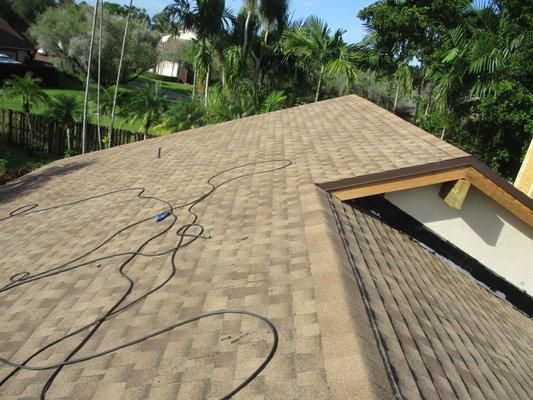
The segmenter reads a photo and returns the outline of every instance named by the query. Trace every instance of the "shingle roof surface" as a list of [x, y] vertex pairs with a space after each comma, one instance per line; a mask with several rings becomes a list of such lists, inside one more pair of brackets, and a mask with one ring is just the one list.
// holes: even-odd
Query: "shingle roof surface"
[[352, 259], [354, 268], [361, 282], [392, 370], [396, 374], [400, 394], [407, 399], [530, 399], [533, 392], [533, 352], [531, 340], [532, 326], [530, 319], [507, 303], [447, 265], [433, 253], [414, 242], [407, 236], [383, 223], [377, 218], [332, 198], [331, 203], [339, 222], [339, 228]]
[[[283, 167], [287, 158], [293, 165], [270, 172], [242, 177], [224, 185], [194, 209], [210, 239], [199, 239], [176, 254], [177, 273], [165, 286], [123, 313], [105, 322], [77, 356], [84, 356], [123, 343], [197, 314], [224, 308], [249, 310], [270, 318], [280, 333], [279, 347], [272, 361], [256, 379], [235, 397], [245, 399], [392, 399], [392, 391], [348, 256], [344, 248], [327, 195], [314, 184], [329, 181], [462, 156], [467, 154], [355, 95], [211, 126], [55, 162], [0, 189], [0, 217], [26, 204], [39, 203], [40, 209], [119, 189], [145, 188], [145, 194], [156, 196], [177, 206], [207, 192], [209, 177], [228, 168], [260, 161], [216, 177], [216, 183], [240, 175]], [[225, 315], [199, 321], [107, 356], [65, 367], [57, 377], [46, 395], [51, 399], [188, 399], [219, 398], [237, 385], [263, 361], [273, 340], [264, 325], [248, 317]], [[0, 356], [18, 362], [65, 334], [100, 317], [126, 291], [126, 282], [116, 271], [126, 256], [95, 263], [1, 293]], [[157, 201], [136, 198], [138, 191], [121, 192], [64, 207], [0, 221], [0, 283], [22, 270], [34, 274], [57, 266], [93, 248], [126, 225], [165, 209]], [[170, 255], [158, 257], [138, 257], [126, 267], [135, 285], [130, 299], [149, 291], [165, 280], [171, 270]], [[171, 222], [170, 218], [158, 224], [148, 221], [124, 232], [90, 256], [131, 251]], [[1, 398], [36, 398], [53, 371], [21, 371], [0, 388]], [[78, 335], [43, 352], [29, 364], [39, 365], [61, 361], [82, 339]], [[178, 239], [174, 228], [143, 249], [155, 253], [176, 245]], [[175, 211], [179, 225], [191, 222], [191, 215], [183, 209]], [[154, 148], [162, 147], [162, 158], [154, 158]], [[3, 377], [12, 369], [0, 366]]]

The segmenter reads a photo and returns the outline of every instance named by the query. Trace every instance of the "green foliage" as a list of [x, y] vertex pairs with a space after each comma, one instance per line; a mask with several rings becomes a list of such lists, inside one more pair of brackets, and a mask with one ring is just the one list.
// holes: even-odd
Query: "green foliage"
[[206, 121], [210, 123], [216, 123], [266, 112], [274, 111], [283, 108], [287, 97], [280, 91], [271, 91], [266, 87], [254, 85], [249, 79], [241, 81], [233, 94], [229, 94], [223, 90], [220, 86], [214, 87], [207, 106]]
[[110, 140], [108, 135], [107, 135], [102, 138], [102, 148], [107, 149], [109, 148]]
[[[87, 66], [87, 59], [92, 19], [92, 8], [85, 4], [66, 3], [62, 6], [49, 8], [37, 18], [36, 22], [29, 29], [30, 34], [36, 41], [39, 47], [44, 47], [58, 56], [60, 70], [67, 73], [79, 76], [86, 74]], [[127, 39], [125, 56], [123, 66], [123, 74], [124, 80], [132, 80], [142, 72], [153, 66], [157, 60], [157, 45], [159, 37], [142, 18], [134, 15], [130, 20], [129, 33]], [[104, 12], [104, 17], [102, 47], [102, 83], [106, 86], [112, 83], [116, 78], [121, 47], [126, 18], [118, 10], [117, 13]], [[97, 61], [98, 51], [93, 54], [95, 66]], [[97, 78], [95, 68], [92, 72], [93, 79]], [[98, 39], [94, 45], [98, 47]]]
[[[362, 10], [359, 15], [371, 32], [362, 45], [362, 50], [370, 61], [363, 65], [374, 70], [378, 75], [391, 76], [397, 81], [397, 87], [408, 93], [409, 86], [416, 85], [417, 105], [425, 105], [426, 113], [417, 115], [417, 121], [421, 127], [440, 136], [445, 131], [445, 139], [478, 157], [509, 179], [516, 175], [522, 158], [532, 136], [531, 77], [533, 73], [531, 62], [533, 55], [533, 3], [516, 0], [489, 0], [481, 2], [470, 0], [421, 2], [414, 0], [390, 0], [377, 2]], [[410, 67], [410, 78], [407, 69], [401, 69], [414, 58], [420, 65]]]
[[23, 77], [16, 76], [12, 76], [4, 82], [3, 88], [0, 90], [0, 94], [4, 97], [11, 98], [21, 98], [23, 111], [24, 113], [29, 114], [31, 110], [31, 106], [41, 102], [47, 102], [48, 97], [42, 88], [42, 80], [39, 78], [35, 78], [31, 72], [27, 72]]
[[0, 176], [3, 176], [7, 171], [7, 166], [8, 164], [6, 159], [0, 158]]
[[76, 97], [63, 94], [53, 97], [49, 103], [49, 107], [47, 115], [54, 120], [62, 124], [69, 126], [77, 122], [81, 119], [82, 111], [82, 104]]
[[144, 136], [145, 140], [149, 130], [152, 125], [157, 123], [164, 111], [168, 108], [169, 100], [162, 94], [160, 85], [148, 85], [135, 89], [125, 100], [125, 104], [123, 108], [124, 114], [128, 116], [132, 122], [139, 120], [142, 122]]
[[250, 80], [245, 80], [238, 83], [234, 92], [229, 92], [219, 85], [213, 86], [207, 105], [197, 100], [183, 101], [174, 104], [163, 114], [162, 123], [157, 127], [158, 131], [164, 133], [175, 132], [202, 126], [209, 123], [216, 123], [282, 109], [286, 103], [287, 97], [279, 90], [270, 90], [266, 87], [254, 85]]
[[195, 128], [204, 125], [206, 112], [204, 104], [197, 100], [193, 99], [189, 101], [180, 101], [172, 104], [172, 106], [164, 113], [161, 124], [156, 127], [157, 131], [163, 133], [170, 133]]
[[286, 32], [283, 37], [282, 44], [284, 50], [286, 54], [306, 60], [315, 67], [317, 75], [317, 87], [315, 101], [319, 99], [322, 81], [325, 74], [338, 75], [342, 75], [351, 80], [355, 80], [357, 71], [355, 66], [354, 47], [346, 44], [342, 38], [344, 31], [338, 30], [332, 34], [330, 29], [326, 23], [316, 17], [311, 17], [306, 20], [304, 24]]
[[53, 0], [2, 0], [0, 3], [0, 16], [7, 20], [14, 29], [23, 34], [35, 20], [39, 14], [43, 12], [48, 8], [57, 5], [59, 1]]

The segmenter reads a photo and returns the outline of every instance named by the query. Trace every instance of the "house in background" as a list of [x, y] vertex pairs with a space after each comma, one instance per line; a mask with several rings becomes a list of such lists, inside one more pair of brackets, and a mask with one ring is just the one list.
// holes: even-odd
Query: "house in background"
[[189, 64], [180, 57], [186, 47], [191, 45], [193, 40], [197, 38], [195, 33], [188, 31], [184, 31], [175, 36], [169, 35], [163, 36], [159, 45], [160, 60], [156, 66], [150, 71], [160, 75], [170, 77], [176, 77], [181, 83], [192, 83], [193, 77], [193, 71]]
[[0, 17], [0, 54], [3, 54], [21, 63], [25, 63], [28, 61], [33, 59], [35, 52], [34, 46], [25, 39], [10, 26], [7, 21]]

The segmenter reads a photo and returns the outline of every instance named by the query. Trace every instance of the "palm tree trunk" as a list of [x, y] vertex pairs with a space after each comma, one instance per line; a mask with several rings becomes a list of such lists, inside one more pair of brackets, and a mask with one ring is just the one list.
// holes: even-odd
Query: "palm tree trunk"
[[70, 131], [70, 127], [68, 127], [66, 128], [67, 144], [67, 149], [70, 154], [71, 148], [71, 144]]
[[121, 52], [117, 74], [117, 79], [115, 85], [113, 103], [111, 111], [110, 123], [108, 135], [109, 141], [109, 148], [113, 147], [112, 146], [112, 136], [116, 105], [117, 98], [123, 60], [125, 50], [127, 35], [128, 33], [129, 23], [133, 0], [130, 0], [126, 21], [125, 29], [122, 44]]
[[208, 101], [208, 94], [209, 82], [210, 68], [208, 65], [207, 68], [205, 83], [205, 92], [204, 97], [205, 105], [207, 105]]
[[444, 138], [446, 131], [446, 124], [444, 124], [441, 134], [441, 135], [440, 139], [443, 140], [444, 140]]
[[28, 127], [29, 135], [29, 142], [27, 150], [29, 156], [33, 156], [33, 128], [31, 122], [29, 110], [29, 106], [25, 112], [24, 112], [26, 119]]
[[396, 111], [398, 100], [400, 88], [400, 86], [398, 83], [397, 87], [395, 97], [393, 108], [393, 113], [397, 112]]
[[265, 30], [264, 43], [266, 46], [268, 42], [269, 30], [269, 25], [267, 25]]
[[390, 111], [391, 107], [391, 103], [393, 87], [393, 84], [392, 79], [389, 83], [388, 87], [387, 96], [387, 102], [388, 108]]
[[85, 87], [84, 100], [83, 111], [82, 134], [82, 154], [84, 154], [86, 150], [86, 136], [87, 124], [88, 102], [90, 75], [91, 68], [93, 47], [95, 35], [96, 27], [96, 23], [99, 1], [95, 0], [92, 25], [91, 35], [87, 67], [87, 71]]
[[103, 15], [104, 9], [103, 4], [103, 0], [97, 0], [101, 1], [101, 5], [99, 23], [99, 33], [98, 56], [98, 71], [97, 94], [97, 125], [98, 147], [100, 151], [102, 148], [101, 122], [101, 106], [100, 102], [101, 80], [101, 53], [103, 33]]
[[244, 34], [243, 53], [244, 55], [246, 52], [246, 51], [248, 44], [248, 36], [249, 26], [251, 18], [251, 11], [248, 11], [245, 23]]
[[318, 102], [318, 98], [319, 99], [322, 82], [325, 69], [325, 67], [326, 66], [322, 65], [320, 71], [317, 87], [315, 98], [315, 102]]
[[193, 80], [193, 85], [192, 89], [191, 98], [194, 99], [195, 97], [196, 90], [197, 76], [197, 64], [195, 63], [194, 62]]

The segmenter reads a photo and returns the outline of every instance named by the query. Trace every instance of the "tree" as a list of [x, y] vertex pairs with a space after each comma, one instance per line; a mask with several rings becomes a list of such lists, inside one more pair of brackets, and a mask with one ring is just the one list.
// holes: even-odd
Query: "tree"
[[272, 91], [267, 87], [253, 84], [250, 80], [245, 79], [239, 82], [235, 93], [229, 94], [219, 86], [215, 87], [206, 108], [205, 122], [216, 123], [237, 118], [241, 118], [253, 115], [277, 110], [283, 107], [287, 98], [282, 91], [276, 90]]
[[207, 105], [208, 99], [209, 81], [211, 65], [213, 62], [215, 54], [214, 46], [210, 40], [206, 38], [195, 40], [195, 56], [194, 60], [195, 70], [195, 74], [201, 74], [205, 77], [204, 96], [204, 100]]
[[22, 98], [22, 107], [26, 120], [30, 134], [30, 138], [28, 146], [28, 152], [31, 156], [33, 152], [32, 143], [33, 145], [33, 130], [30, 117], [31, 107], [36, 104], [47, 101], [48, 97], [42, 88], [42, 80], [39, 78], [35, 78], [31, 72], [27, 72], [23, 77], [13, 75], [5, 81], [2, 90], [3, 97], [16, 98]]
[[245, 55], [247, 48], [248, 44], [248, 40], [250, 25], [251, 18], [254, 13], [256, 12], [257, 8], [257, 0], [244, 0], [244, 9], [246, 14], [246, 18], [244, 27], [244, 31], [243, 52]]
[[82, 112], [82, 106], [76, 97], [61, 94], [51, 99], [49, 106], [47, 115], [54, 120], [66, 128], [67, 154], [71, 155], [71, 127], [80, 120]]
[[149, 85], [135, 89], [131, 95], [127, 99], [127, 103], [124, 108], [125, 114], [130, 117], [131, 121], [141, 121], [143, 130], [144, 139], [146, 139], [149, 129], [153, 124], [158, 122], [160, 117], [168, 107], [169, 101], [162, 93], [159, 85]]
[[[91, 31], [93, 8], [84, 3], [80, 4], [67, 3], [59, 7], [49, 8], [37, 18], [36, 22], [30, 27], [29, 32], [36, 41], [38, 46], [47, 49], [58, 57], [58, 66], [63, 71], [80, 77], [86, 74], [88, 62], [87, 58]], [[159, 41], [158, 33], [152, 31], [147, 21], [131, 17], [126, 46], [128, 50], [125, 54], [123, 64], [122, 83], [134, 80], [143, 72], [155, 65], [157, 61], [157, 45]], [[103, 24], [103, 29], [106, 33], [103, 37], [101, 53], [101, 76], [103, 85], [108, 86], [115, 81], [117, 74], [119, 59], [124, 31], [127, 17], [122, 15], [112, 14], [106, 7]], [[95, 70], [91, 74], [92, 79], [98, 78]], [[92, 55], [95, 63], [97, 54]]]
[[44, 12], [47, 8], [57, 5], [63, 1], [51, 0], [4, 0], [0, 2], [0, 16], [7, 20], [13, 28], [23, 34], [42, 12]]
[[[205, 97], [207, 100], [208, 94], [210, 65], [205, 64], [213, 60], [212, 54], [214, 49], [221, 58], [222, 52], [222, 40], [223, 34], [234, 18], [225, 6], [225, 0], [196, 0], [194, 3], [189, 0], [174, 0], [173, 3], [165, 7], [164, 11], [168, 13], [174, 18], [176, 22], [182, 25], [184, 29], [194, 31], [198, 39], [196, 46], [195, 67], [195, 78], [198, 64], [205, 74]], [[201, 60], [200, 64], [196, 63]]]
[[315, 64], [317, 68], [317, 78], [315, 98], [315, 102], [319, 101], [320, 92], [325, 73], [337, 74], [346, 76], [351, 80], [356, 80], [356, 69], [354, 63], [354, 47], [346, 44], [342, 38], [344, 31], [338, 29], [332, 36], [330, 29], [326, 23], [316, 17], [309, 17], [304, 24], [284, 33], [283, 44], [284, 51], [288, 54], [303, 58]]
[[397, 86], [396, 91], [393, 108], [394, 114], [396, 111], [399, 96], [401, 92], [409, 94], [412, 92], [413, 82], [412, 69], [409, 65], [404, 63], [400, 65], [394, 73], [393, 77], [396, 81]]
[[262, 0], [259, 7], [259, 12], [263, 27], [264, 39], [264, 44], [268, 45], [268, 37], [274, 26], [280, 35], [282, 34], [288, 23], [289, 0]]
[[205, 124], [205, 117], [206, 111], [204, 103], [201, 102], [195, 99], [189, 99], [191, 100], [174, 102], [166, 112], [162, 115], [162, 123], [157, 128], [160, 132], [169, 133], [181, 131], [198, 127]]

